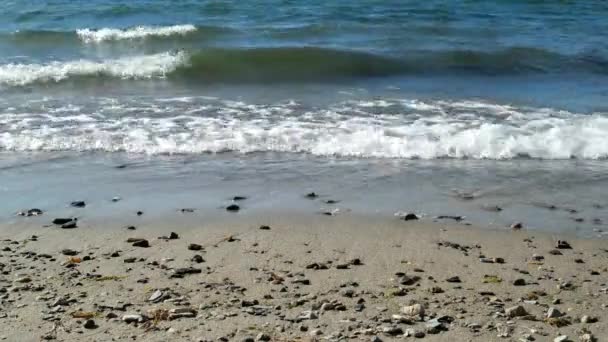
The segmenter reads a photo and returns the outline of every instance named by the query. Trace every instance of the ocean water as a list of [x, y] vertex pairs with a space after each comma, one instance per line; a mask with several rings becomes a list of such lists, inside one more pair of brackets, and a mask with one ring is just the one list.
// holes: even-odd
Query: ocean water
[[[607, 221], [608, 151], [608, 3], [602, 1], [359, 1], [170, 1], [4, 1], [0, 13], [0, 215], [11, 221], [16, 210], [39, 205], [58, 210], [75, 195], [105, 201], [115, 192], [142, 200], [133, 205], [161, 207], [168, 201], [216, 209], [209, 194], [221, 197], [222, 189], [257, 194], [259, 207], [302, 206], [298, 195], [311, 189], [343, 198], [341, 212], [357, 211], [387, 214], [399, 210], [414, 210], [432, 215], [464, 213], [478, 223], [503, 226], [519, 219], [538, 229], [598, 233]], [[499, 215], [479, 208], [489, 204], [506, 207]], [[117, 172], [117, 163], [135, 166]], [[206, 191], [190, 184], [206, 184]]]

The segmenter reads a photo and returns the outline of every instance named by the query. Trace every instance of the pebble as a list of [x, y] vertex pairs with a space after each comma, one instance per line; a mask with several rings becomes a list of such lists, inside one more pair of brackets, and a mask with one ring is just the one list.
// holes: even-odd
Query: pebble
[[236, 212], [240, 210], [240, 207], [238, 205], [234, 204], [227, 206], [226, 209], [227, 211], [232, 212]]
[[202, 249], [202, 245], [197, 244], [193, 243], [192, 243], [188, 245], [188, 250], [198, 251]]
[[519, 305], [517, 306], [510, 307], [504, 310], [507, 316], [512, 318], [517, 317], [525, 316], [528, 315], [528, 314], [524, 307]]
[[510, 227], [510, 228], [515, 230], [519, 230], [523, 228], [523, 223], [519, 222], [515, 222], [517, 223], [513, 223]]
[[457, 276], [452, 276], [454, 277], [447, 278], [446, 281], [450, 283], [460, 283], [462, 282], [460, 278]]
[[423, 317], [425, 312], [424, 307], [420, 304], [412, 304], [414, 305], [405, 306], [401, 308], [401, 311], [404, 315], [412, 317], [415, 316]]
[[151, 297], [147, 300], [154, 303], [161, 301], [163, 296], [163, 292], [159, 290], [157, 290], [150, 296]]
[[515, 286], [525, 286], [527, 284], [525, 280], [521, 278], [519, 278], [517, 279], [513, 282], [514, 287]]
[[144, 316], [137, 314], [125, 314], [127, 315], [123, 315], [121, 319], [123, 322], [130, 323], [136, 323], [134, 322], [140, 323], [145, 321]]
[[198, 255], [194, 255], [191, 260], [192, 261], [196, 263], [201, 263], [205, 261], [202, 256], [197, 254]]
[[75, 220], [68, 222], [62, 225], [61, 226], [62, 229], [70, 229], [77, 228], [77, 221]]
[[69, 218], [56, 218], [51, 222], [56, 225], [61, 225], [65, 224], [74, 220], [75, 219]]
[[69, 256], [74, 256], [78, 254], [80, 252], [70, 249], [64, 249], [60, 252], [64, 255]]
[[552, 341], [557, 342], [564, 342], [568, 341], [568, 336], [566, 335], [561, 335], [557, 337]]
[[82, 208], [86, 207], [86, 203], [83, 201], [74, 201], [70, 203], [70, 206], [78, 208]]
[[263, 225], [258, 228], [261, 230], [270, 230], [271, 228], [267, 225]]
[[419, 218], [419, 216], [413, 213], [407, 213], [401, 217], [402, 220], [407, 221], [414, 220], [418, 220]]
[[271, 336], [265, 333], [260, 333], [256, 336], [255, 340], [258, 341], [269, 341], [273, 338]]
[[133, 242], [132, 246], [146, 248], [150, 247], [148, 240], [144, 239], [140, 239], [134, 242]]
[[86, 329], [93, 329], [97, 328], [97, 326], [94, 320], [90, 319], [89, 319], [87, 320], [86, 320], [83, 326]]
[[557, 309], [553, 307], [550, 307], [547, 312], [546, 317], [549, 318], [554, 318], [561, 317], [562, 315], [562, 313]]
[[558, 240], [556, 246], [557, 249], [572, 249], [571, 245], [566, 241], [564, 240]]

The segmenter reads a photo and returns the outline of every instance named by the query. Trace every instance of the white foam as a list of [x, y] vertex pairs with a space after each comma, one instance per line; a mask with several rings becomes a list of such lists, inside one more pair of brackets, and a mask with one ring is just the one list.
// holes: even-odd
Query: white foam
[[147, 26], [139, 26], [127, 29], [105, 28], [96, 30], [88, 29], [81, 29], [76, 32], [79, 38], [86, 43], [98, 43], [111, 40], [123, 40], [142, 39], [148, 37], [164, 37], [174, 35], [185, 35], [195, 31], [198, 29], [193, 25], [188, 24], [184, 25], [178, 25], [157, 27]]
[[97, 61], [83, 59], [79, 60], [63, 62], [53, 62], [46, 64], [8, 64], [0, 65], [0, 85], [21, 86], [39, 82], [58, 82], [74, 76], [90, 76], [103, 75], [127, 79], [140, 79], [162, 77], [188, 61], [186, 53], [181, 51], [177, 53], [163, 53]]
[[[229, 151], [244, 153], [269, 151], [306, 153], [321, 156], [434, 159], [439, 158], [510, 159], [524, 156], [540, 159], [608, 159], [608, 115], [602, 114], [584, 115], [546, 109], [523, 108], [480, 103], [467, 105], [475, 110], [463, 108], [462, 103], [440, 101], [417, 104], [424, 112], [411, 112], [411, 105], [401, 103], [404, 113], [386, 113], [352, 116], [352, 110], [366, 108], [369, 102], [361, 102], [364, 106], [350, 102], [294, 114], [299, 105], [291, 102], [271, 105], [257, 105], [240, 102], [218, 101], [192, 103], [192, 109], [205, 108], [202, 112], [191, 115], [181, 99], [176, 99], [175, 105], [182, 105], [173, 113], [166, 112], [171, 106], [160, 108], [165, 117], [119, 116], [110, 115], [111, 109], [101, 109], [93, 114], [77, 114], [67, 110], [60, 119], [54, 114], [0, 114], [0, 127], [6, 127], [0, 135], [0, 150], [25, 151], [53, 151], [57, 150], [90, 151], [94, 150], [150, 154], [181, 154], [214, 153]], [[154, 103], [139, 102], [138, 111]], [[403, 101], [391, 100], [393, 109]], [[517, 113], [517, 115], [499, 115], [505, 111]], [[375, 111], [387, 108], [383, 102]]]

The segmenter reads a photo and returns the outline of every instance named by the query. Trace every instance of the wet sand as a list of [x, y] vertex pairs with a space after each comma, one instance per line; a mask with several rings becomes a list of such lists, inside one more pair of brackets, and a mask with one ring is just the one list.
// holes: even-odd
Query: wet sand
[[[608, 304], [608, 278], [606, 241], [521, 230], [487, 230], [451, 222], [438, 223], [428, 220], [404, 221], [397, 218], [348, 215], [331, 216], [278, 213], [251, 215], [243, 213], [219, 217], [201, 217], [194, 213], [179, 214], [179, 219], [140, 225], [131, 230], [118, 222], [88, 224], [83, 220], [75, 230], [41, 226], [27, 219], [0, 228], [0, 337], [7, 341], [38, 341], [42, 339], [64, 341], [132, 341], [363, 340], [382, 341], [420, 338], [429, 341], [602, 341], [608, 334], [605, 318]], [[52, 221], [53, 217], [46, 213], [36, 220]]]

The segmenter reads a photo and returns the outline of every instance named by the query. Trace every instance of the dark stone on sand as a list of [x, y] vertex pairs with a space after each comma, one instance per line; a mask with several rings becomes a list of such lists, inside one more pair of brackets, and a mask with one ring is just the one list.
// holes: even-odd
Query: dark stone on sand
[[409, 213], [401, 217], [402, 220], [407, 221], [413, 220], [417, 220], [419, 219], [418, 215], [411, 213]]
[[183, 213], [192, 213], [196, 210], [192, 208], [183, 208], [179, 210]]
[[141, 238], [130, 238], [126, 240], [128, 243], [132, 243], [133, 246], [138, 247], [142, 247], [147, 248], [145, 247], [150, 247], [148, 240]]
[[331, 200], [332, 199], [324, 201], [326, 204], [336, 204], [340, 202], [336, 200]]
[[452, 276], [454, 277], [447, 278], [446, 281], [450, 283], [461, 283], [461, 279], [457, 276]]
[[236, 212], [240, 210], [240, 207], [238, 205], [234, 204], [228, 206], [227, 205], [226, 210], [232, 212]]
[[523, 228], [523, 223], [519, 222], [515, 222], [517, 223], [513, 223], [510, 227], [511, 229], [518, 230]]
[[136, 215], [137, 213], [137, 216], [142, 216], [143, 214], [143, 212], [141, 211], [137, 211]]
[[89, 319], [87, 320], [86, 320], [83, 326], [86, 329], [93, 329], [97, 328], [97, 326], [93, 319]]
[[77, 228], [77, 221], [74, 220], [66, 223], [62, 225], [61, 226], [62, 229], [70, 229]]
[[557, 249], [553, 249], [549, 251], [549, 254], [554, 255], [563, 255], [563, 253]]
[[445, 215], [439, 215], [441, 216], [437, 216], [437, 219], [449, 219], [454, 220], [458, 222], [463, 220], [464, 216]]
[[69, 218], [55, 218], [52, 222], [53, 224], [58, 225], [62, 225], [77, 219]]
[[524, 286], [526, 285], [526, 281], [524, 279], [520, 278], [519, 278], [517, 279], [513, 282], [514, 287], [515, 286]]
[[24, 212], [19, 212], [18, 215], [21, 216], [31, 217], [32, 216], [38, 216], [43, 214], [43, 211], [39, 209], [35, 208], [31, 209], [30, 209]]
[[202, 270], [197, 268], [189, 267], [185, 268], [179, 268], [175, 269], [173, 273], [170, 277], [173, 278], [180, 278], [188, 274], [197, 274], [202, 272]]
[[69, 256], [74, 256], [78, 254], [79, 252], [74, 250], [68, 249], [64, 249], [60, 252], [64, 255]]
[[124, 261], [124, 263], [133, 263], [138, 259], [135, 257], [128, 257], [130, 258], [126, 258], [122, 261]]
[[134, 226], [129, 226], [125, 229], [130, 230], [136, 230], [136, 227]]
[[196, 263], [203, 263], [204, 261], [203, 257], [202, 256], [197, 254], [198, 255], [194, 255], [191, 260], [192, 261]]
[[142, 247], [145, 248], [150, 247], [148, 240], [142, 239], [138, 241], [137, 241], [132, 244], [132, 246], [138, 247]]
[[268, 230], [272, 229], [270, 227], [266, 225], [263, 225], [258, 228], [261, 230]]
[[585, 263], [584, 260], [583, 260], [579, 258], [575, 259], [574, 258], [574, 262], [578, 264], [582, 264]]
[[358, 266], [362, 265], [362, 261], [358, 258], [355, 258], [351, 260], [350, 263], [352, 265]]
[[188, 245], [188, 250], [198, 251], [202, 249], [202, 246], [198, 244], [192, 243]]
[[309, 199], [314, 199], [318, 198], [318, 195], [314, 192], [313, 192], [306, 194], [306, 196], [305, 197]]
[[571, 245], [566, 241], [564, 240], [558, 240], [556, 246], [556, 248], [561, 249], [572, 249]]
[[242, 201], [247, 199], [247, 197], [243, 196], [235, 196], [231, 199], [234, 201]]
[[74, 201], [69, 204], [73, 207], [79, 208], [83, 208], [86, 207], [86, 203], [83, 201]]
[[171, 232], [168, 238], [168, 239], [172, 240], [175, 239], [179, 239], [179, 235], [177, 233], [173, 232]]

